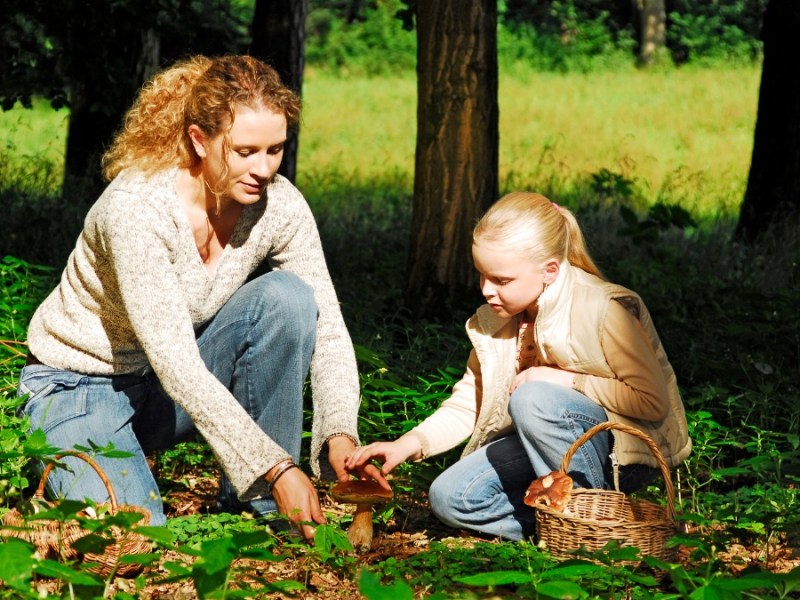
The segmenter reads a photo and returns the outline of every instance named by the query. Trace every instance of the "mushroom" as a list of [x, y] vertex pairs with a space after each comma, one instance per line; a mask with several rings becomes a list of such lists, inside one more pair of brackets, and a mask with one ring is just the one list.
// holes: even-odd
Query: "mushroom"
[[356, 507], [352, 522], [347, 533], [348, 537], [355, 550], [367, 550], [371, 544], [373, 533], [372, 511], [373, 505], [383, 503], [393, 498], [393, 492], [384, 488], [377, 481], [367, 480], [352, 480], [335, 484], [331, 489], [331, 496], [338, 502], [349, 504], [355, 504]]
[[544, 505], [563, 512], [569, 501], [573, 485], [573, 479], [564, 473], [559, 471], [554, 471], [546, 475], [538, 478], [531, 483], [528, 488], [524, 499], [524, 503], [529, 506]]

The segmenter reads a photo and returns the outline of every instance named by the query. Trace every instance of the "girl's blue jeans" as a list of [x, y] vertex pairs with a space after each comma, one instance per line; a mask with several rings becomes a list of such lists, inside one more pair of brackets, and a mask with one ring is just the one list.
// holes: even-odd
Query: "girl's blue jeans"
[[[263, 431], [299, 462], [303, 419], [303, 388], [316, 340], [317, 308], [311, 288], [292, 273], [276, 271], [259, 276], [241, 287], [198, 333], [197, 344], [206, 366], [229, 390]], [[95, 457], [112, 484], [119, 503], [146, 507], [152, 513], [151, 524], [160, 525], [166, 521], [160, 492], [145, 456], [150, 452], [169, 448], [192, 437], [197, 432], [186, 412], [166, 395], [152, 370], [139, 374], [108, 376], [91, 376], [41, 365], [29, 365], [22, 370], [17, 395], [29, 395], [23, 411], [29, 416], [31, 429], [43, 429], [49, 444], [62, 449], [109, 445], [132, 454], [129, 458]], [[55, 497], [102, 502], [109, 500], [105, 486], [89, 465], [75, 458], [64, 459], [70, 470], [57, 468], [47, 478], [48, 491]], [[277, 510], [271, 496], [241, 504], [224, 474], [220, 483], [220, 503], [231, 510], [246, 509], [263, 515]]]
[[[432, 483], [429, 495], [432, 511], [442, 522], [452, 527], [468, 529], [513, 540], [520, 540], [535, 534], [535, 510], [523, 503], [525, 492], [533, 479], [559, 469], [565, 453], [583, 433], [595, 425], [608, 420], [605, 410], [586, 396], [572, 389], [546, 382], [529, 382], [518, 387], [511, 397], [508, 407], [516, 432], [491, 442], [463, 458], [447, 469]], [[577, 487], [608, 489], [613, 481], [609, 456], [613, 441], [609, 431], [597, 434], [579, 448], [571, 461], [569, 472]], [[620, 472], [620, 490], [631, 491], [653, 479], [659, 472], [643, 465], [622, 468]]]

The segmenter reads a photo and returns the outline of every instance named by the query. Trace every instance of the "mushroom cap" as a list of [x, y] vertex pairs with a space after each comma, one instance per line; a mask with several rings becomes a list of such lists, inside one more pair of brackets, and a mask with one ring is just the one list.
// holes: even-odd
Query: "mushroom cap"
[[389, 500], [393, 497], [393, 492], [384, 488], [374, 480], [352, 480], [344, 482], [340, 482], [332, 486], [331, 491], [332, 497], [339, 502], [359, 504], [376, 504], [385, 502]]
[[549, 506], [556, 510], [563, 511], [569, 501], [573, 485], [573, 479], [564, 473], [559, 471], [554, 471], [544, 476], [540, 477], [532, 482], [527, 489], [524, 502], [528, 506], [535, 506], [542, 505]]

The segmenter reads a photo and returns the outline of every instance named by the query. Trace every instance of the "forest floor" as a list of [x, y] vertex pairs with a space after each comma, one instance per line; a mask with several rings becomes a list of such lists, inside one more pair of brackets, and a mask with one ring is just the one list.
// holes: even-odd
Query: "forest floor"
[[[435, 539], [453, 547], [468, 548], [479, 542], [500, 542], [443, 526], [429, 511], [426, 498], [418, 495], [397, 498], [403, 511], [395, 511], [394, 516], [385, 526], [377, 525], [371, 549], [357, 555], [358, 566], [369, 566], [391, 558], [401, 561], [426, 550]], [[357, 582], [350, 578], [344, 578], [342, 570], [328, 569], [316, 559], [295, 551], [290, 558], [278, 562], [262, 563], [253, 567], [258, 577], [271, 581], [293, 580], [303, 584], [306, 590], [289, 594], [276, 593], [267, 596], [275, 600], [302, 599], [360, 599]], [[720, 555], [734, 574], [748, 567], [757, 566], [775, 572], [787, 572], [800, 565], [800, 548], [771, 544], [768, 557], [762, 544], [755, 545], [732, 544]], [[209, 513], [212, 509], [217, 491], [216, 479], [209, 478], [195, 478], [192, 490], [170, 492], [165, 499], [169, 517]], [[190, 580], [178, 583], [150, 584], [145, 591], [147, 597], [155, 599], [186, 600], [197, 598], [196, 592]], [[320, 496], [324, 511], [329, 514], [343, 516], [353, 508], [336, 504], [325, 491], [321, 491]], [[157, 580], [159, 574], [166, 574], [163, 563], [175, 559], [166, 553], [158, 566], [150, 567], [149, 581]], [[513, 590], [498, 589], [489, 598], [515, 598]], [[122, 591], [131, 586], [131, 582], [118, 579], [115, 586]], [[679, 552], [679, 561], [689, 564], [689, 552]]]

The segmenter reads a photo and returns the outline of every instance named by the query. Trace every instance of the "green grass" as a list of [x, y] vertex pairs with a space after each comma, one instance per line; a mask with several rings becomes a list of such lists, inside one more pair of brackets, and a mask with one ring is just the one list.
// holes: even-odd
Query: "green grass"
[[[760, 69], [754, 66], [731, 69], [668, 69], [650, 72], [632, 70], [600, 73], [539, 73], [519, 68], [501, 74], [499, 91], [500, 117], [500, 178], [502, 191], [522, 188], [543, 190], [555, 196], [572, 195], [587, 178], [603, 169], [619, 174], [635, 183], [635, 192], [645, 206], [668, 196], [699, 217], [729, 216], [737, 212], [744, 191], [752, 147]], [[312, 204], [320, 202], [321, 190], [333, 185], [355, 187], [387, 180], [400, 191], [410, 192], [413, 180], [416, 122], [416, 85], [413, 73], [372, 78], [335, 76], [314, 71], [307, 73], [304, 88], [304, 108], [299, 155], [298, 186], [307, 191]], [[13, 164], [47, 161], [57, 166], [50, 172], [55, 181], [60, 174], [66, 127], [66, 112], [55, 112], [39, 101], [32, 112], [19, 108], [0, 115], [0, 152]], [[3, 178], [14, 176], [8, 164], [0, 173]]]
[[35, 100], [32, 109], [26, 109], [20, 105], [10, 111], [0, 111], [0, 156], [3, 160], [0, 169], [0, 189], [12, 183], [26, 185], [27, 178], [29, 187], [41, 191], [41, 185], [46, 185], [46, 189], [51, 191], [56, 189], [62, 175], [69, 113], [66, 109], [55, 110], [45, 101]]
[[[651, 72], [635, 71], [579, 74], [538, 73], [519, 69], [500, 77], [500, 178], [502, 191], [521, 188], [545, 190], [554, 195], [570, 195], [591, 175], [605, 169], [633, 180], [645, 206], [668, 196], [699, 217], [731, 216], [737, 212], [744, 192], [752, 148], [760, 71], [757, 66], [733, 69], [673, 69]], [[351, 181], [384, 180], [389, 174], [410, 189], [413, 175], [416, 116], [416, 86], [413, 76], [341, 79], [322, 74], [309, 74], [304, 87], [305, 114], [301, 136], [298, 182], [303, 189], [327, 173]]]

